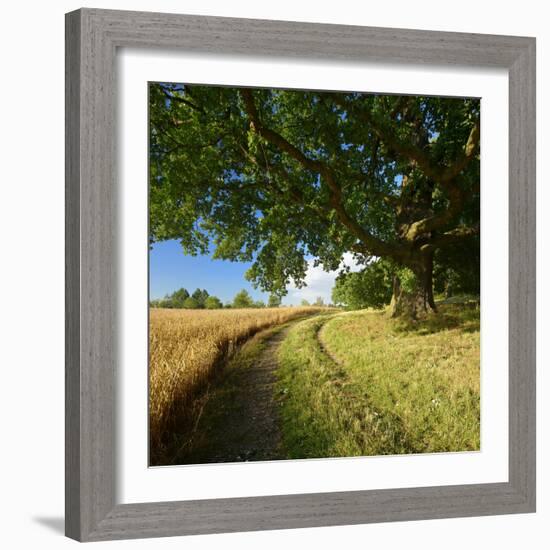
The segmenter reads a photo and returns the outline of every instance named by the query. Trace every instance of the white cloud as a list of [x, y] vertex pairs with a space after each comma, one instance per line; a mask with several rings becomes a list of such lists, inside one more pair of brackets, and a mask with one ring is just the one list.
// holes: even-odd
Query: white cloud
[[345, 253], [338, 270], [329, 272], [323, 270], [322, 266], [314, 266], [314, 260], [309, 260], [305, 280], [306, 286], [300, 289], [293, 284], [289, 285], [288, 290], [288, 294], [283, 299], [283, 305], [299, 305], [303, 299], [313, 302], [318, 297], [322, 297], [325, 303], [331, 303], [331, 294], [334, 283], [339, 271], [345, 266], [349, 267], [353, 271], [358, 271], [364, 267], [354, 261], [353, 253]]

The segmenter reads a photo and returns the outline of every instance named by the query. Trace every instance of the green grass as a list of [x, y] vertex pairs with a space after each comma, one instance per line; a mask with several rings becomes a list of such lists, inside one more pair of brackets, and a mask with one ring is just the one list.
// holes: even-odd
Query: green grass
[[478, 450], [480, 445], [479, 358], [479, 308], [453, 304], [441, 306], [439, 314], [415, 323], [391, 320], [384, 312], [362, 311], [309, 319], [294, 326], [279, 350], [280, 369], [277, 390], [280, 401], [284, 448], [290, 458], [326, 457]]

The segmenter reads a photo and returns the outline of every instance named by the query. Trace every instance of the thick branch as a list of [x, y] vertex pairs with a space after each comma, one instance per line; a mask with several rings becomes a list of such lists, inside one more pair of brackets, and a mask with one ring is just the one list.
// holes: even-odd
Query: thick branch
[[448, 187], [447, 192], [449, 203], [447, 208], [438, 213], [414, 222], [410, 224], [407, 230], [404, 234], [404, 238], [410, 242], [414, 241], [421, 235], [444, 227], [453, 221], [459, 215], [463, 208], [465, 196], [460, 186], [453, 184]]
[[465, 193], [463, 189], [459, 184], [458, 177], [476, 155], [480, 136], [479, 122], [476, 122], [472, 128], [465, 146], [461, 154], [451, 166], [435, 169], [430, 164], [428, 167], [429, 174], [424, 168], [424, 173], [433, 179], [445, 190], [449, 202], [447, 208], [438, 213], [412, 223], [405, 234], [405, 238], [412, 242], [421, 234], [443, 228], [454, 220], [461, 213], [465, 200]]
[[243, 89], [240, 91], [249, 119], [251, 129], [256, 132], [265, 139], [293, 158], [307, 168], [315, 172], [322, 174], [326, 168], [324, 163], [309, 158], [296, 147], [289, 142], [282, 136], [278, 133], [262, 125], [260, 120], [258, 111], [255, 104], [252, 91], [248, 89]]
[[426, 240], [426, 242], [420, 246], [420, 250], [423, 252], [459, 243], [469, 238], [479, 235], [480, 230], [479, 225], [469, 227], [461, 226], [449, 231]]
[[477, 153], [480, 137], [479, 119], [474, 123], [462, 152], [450, 166], [438, 166], [430, 158], [426, 150], [411, 143], [402, 141], [387, 127], [375, 119], [369, 110], [357, 109], [355, 105], [348, 101], [344, 94], [334, 93], [330, 96], [340, 108], [360, 116], [370, 125], [377, 137], [385, 143], [387, 147], [394, 150], [401, 156], [415, 163], [426, 176], [434, 181], [446, 191], [449, 202], [448, 208], [437, 214], [412, 223], [404, 236], [408, 241], [412, 242], [421, 234], [445, 227], [460, 213], [464, 203], [464, 192], [458, 185], [456, 178], [467, 166]]
[[476, 156], [480, 139], [480, 129], [479, 120], [477, 120], [471, 130], [466, 143], [461, 153], [452, 165], [444, 168], [439, 179], [440, 182], [450, 182], [464, 170], [472, 159]]
[[[278, 166], [270, 163], [266, 156], [264, 156], [264, 163], [260, 162], [255, 156], [250, 153], [244, 145], [239, 143], [239, 147], [245, 159], [257, 166], [259, 170], [265, 170], [266, 174], [265, 181], [268, 187], [281, 197], [289, 198], [296, 204], [307, 210], [309, 210], [322, 220], [324, 224], [328, 224], [328, 209], [308, 203], [302, 191], [294, 186], [292, 180], [287, 172], [282, 166]], [[271, 174], [276, 175], [287, 183], [287, 189], [281, 188], [271, 176]]]
[[462, 152], [451, 166], [439, 166], [433, 162], [426, 150], [411, 143], [401, 141], [386, 125], [379, 123], [369, 110], [359, 109], [352, 103], [348, 101], [344, 94], [331, 92], [330, 96], [337, 105], [344, 110], [360, 117], [367, 122], [379, 139], [401, 156], [410, 161], [414, 161], [426, 176], [433, 179], [444, 186], [459, 174], [475, 156], [480, 137], [479, 119], [475, 122]]
[[266, 140], [287, 154], [308, 169], [321, 175], [329, 188], [330, 205], [335, 211], [340, 221], [366, 248], [372, 254], [383, 256], [395, 256], [397, 252], [396, 247], [373, 236], [350, 216], [344, 206], [341, 188], [333, 172], [328, 165], [323, 162], [309, 158], [301, 151], [278, 133], [264, 126], [261, 122], [252, 91], [248, 89], [241, 89], [241, 94], [250, 123], [250, 128]]
[[358, 109], [356, 105], [348, 101], [345, 95], [340, 93], [331, 93], [330, 96], [333, 100], [340, 108], [361, 118], [368, 124], [379, 139], [384, 142], [387, 147], [393, 150], [408, 161], [414, 161], [426, 176], [435, 178], [437, 171], [437, 167], [433, 165], [427, 153], [421, 148], [409, 142], [403, 142], [397, 138], [397, 136], [384, 125], [378, 122], [369, 110], [362, 109]]

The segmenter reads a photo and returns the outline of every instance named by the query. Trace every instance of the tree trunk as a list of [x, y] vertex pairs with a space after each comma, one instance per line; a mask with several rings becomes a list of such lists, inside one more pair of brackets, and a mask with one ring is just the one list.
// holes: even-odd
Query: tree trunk
[[433, 295], [433, 254], [425, 254], [418, 258], [408, 266], [413, 272], [415, 276], [412, 288], [405, 289], [401, 281], [398, 276], [394, 276], [393, 287], [393, 293], [390, 305], [390, 313], [392, 317], [407, 317], [413, 319], [417, 319], [431, 311], [436, 311], [436, 307]]

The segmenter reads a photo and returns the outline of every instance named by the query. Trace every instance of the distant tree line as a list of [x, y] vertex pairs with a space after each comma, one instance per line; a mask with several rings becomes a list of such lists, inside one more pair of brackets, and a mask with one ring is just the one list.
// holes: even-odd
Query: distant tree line
[[281, 298], [274, 294], [270, 294], [267, 305], [261, 300], [255, 301], [248, 292], [244, 289], [240, 291], [234, 296], [233, 300], [224, 304], [217, 296], [210, 295], [207, 290], [198, 288], [190, 295], [186, 288], [181, 288], [168, 295], [163, 298], [150, 301], [150, 306], [155, 307], [173, 309], [211, 309], [234, 308], [264, 308], [266, 307], [273, 308], [281, 306]]
[[318, 296], [313, 302], [311, 302], [306, 299], [302, 299], [300, 305], [306, 307], [310, 306], [321, 307], [326, 307], [326, 305], [322, 297]]

